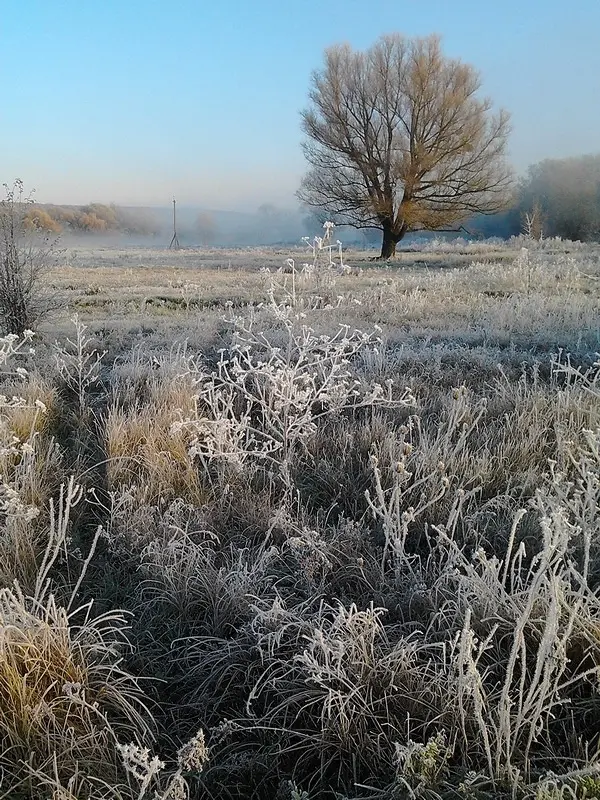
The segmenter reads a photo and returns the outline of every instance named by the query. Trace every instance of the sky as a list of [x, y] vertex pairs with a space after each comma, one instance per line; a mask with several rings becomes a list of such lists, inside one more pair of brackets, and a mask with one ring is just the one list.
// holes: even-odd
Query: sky
[[21, 178], [40, 202], [70, 203], [109, 202], [132, 205], [167, 205], [174, 195], [179, 202], [215, 209], [253, 211], [264, 202], [290, 208], [306, 165], [301, 150], [300, 111], [306, 106], [311, 72], [321, 66], [325, 47], [344, 41], [359, 49], [369, 47], [381, 34], [399, 32], [412, 37], [440, 33], [445, 53], [474, 65], [481, 73], [483, 93], [513, 115], [509, 157], [519, 174], [537, 160], [600, 152], [600, 0], [267, 0], [0, 0], [0, 182]]

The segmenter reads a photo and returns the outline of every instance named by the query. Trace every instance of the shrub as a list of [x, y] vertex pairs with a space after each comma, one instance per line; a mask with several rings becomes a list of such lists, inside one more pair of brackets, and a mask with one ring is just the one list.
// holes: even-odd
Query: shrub
[[16, 180], [12, 186], [5, 184], [6, 196], [0, 203], [0, 317], [7, 333], [21, 335], [25, 330], [33, 328], [37, 320], [51, 308], [52, 301], [43, 285], [43, 278], [53, 260], [55, 253], [55, 241], [36, 226], [30, 224], [28, 214], [32, 200], [24, 192], [23, 182]]

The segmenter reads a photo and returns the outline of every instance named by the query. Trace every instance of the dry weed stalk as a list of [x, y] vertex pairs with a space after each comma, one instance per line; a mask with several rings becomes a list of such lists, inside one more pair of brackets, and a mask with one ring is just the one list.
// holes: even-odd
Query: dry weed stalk
[[88, 401], [89, 390], [99, 382], [102, 360], [107, 351], [100, 353], [94, 348], [90, 348], [90, 340], [86, 332], [88, 328], [76, 314], [72, 320], [75, 330], [75, 340], [67, 339], [64, 345], [55, 342], [55, 361], [58, 374], [64, 383], [76, 396], [80, 415], [84, 414]]
[[261, 271], [267, 278], [267, 292], [271, 306], [276, 309], [282, 304], [292, 308], [311, 309], [323, 307], [327, 309], [340, 306], [344, 299], [341, 295], [334, 298], [333, 293], [337, 276], [346, 274], [351, 270], [344, 262], [342, 241], [333, 241], [333, 230], [335, 226], [332, 222], [324, 222], [324, 233], [322, 237], [317, 236], [312, 239], [304, 236], [302, 241], [306, 244], [312, 260], [302, 264], [301, 269], [297, 268], [295, 259], [289, 257], [286, 261], [286, 268], [279, 268], [275, 274], [265, 267]]

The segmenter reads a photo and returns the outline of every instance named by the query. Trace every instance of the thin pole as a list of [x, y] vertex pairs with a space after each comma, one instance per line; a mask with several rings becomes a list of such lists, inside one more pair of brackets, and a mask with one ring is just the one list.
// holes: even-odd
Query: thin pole
[[180, 245], [177, 234], [176, 225], [176, 201], [174, 197], [173, 200], [173, 236], [168, 249], [180, 249]]

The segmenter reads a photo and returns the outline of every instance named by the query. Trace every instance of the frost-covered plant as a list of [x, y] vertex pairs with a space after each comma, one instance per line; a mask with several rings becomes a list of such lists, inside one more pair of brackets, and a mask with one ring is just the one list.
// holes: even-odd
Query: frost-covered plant
[[310, 800], [310, 796], [309, 793], [301, 789], [300, 790], [294, 781], [290, 781], [288, 787], [290, 791], [290, 800]]
[[354, 377], [351, 361], [362, 351], [375, 347], [379, 341], [379, 332], [365, 333], [343, 325], [335, 335], [317, 335], [313, 329], [299, 321], [290, 307], [281, 305], [274, 308], [274, 315], [283, 328], [283, 343], [276, 346], [258, 326], [255, 316], [227, 318], [233, 329], [232, 346], [222, 351], [214, 371], [197, 375], [198, 412], [196, 416], [175, 424], [177, 429], [186, 428], [195, 432], [191, 451], [203, 462], [226, 459], [242, 464], [250, 460], [278, 473], [288, 488], [291, 484], [290, 469], [294, 456], [307, 452], [307, 442], [314, 435], [319, 419], [362, 407], [391, 406], [409, 406], [415, 402], [408, 388], [395, 397], [392, 382], [367, 384]]
[[[475, 735], [488, 762], [489, 775], [496, 779], [517, 781], [520, 774], [529, 775], [531, 755], [540, 737], [545, 736], [550, 722], [564, 703], [566, 690], [598, 678], [599, 668], [592, 659], [572, 673], [571, 659], [582, 640], [592, 641], [585, 626], [599, 614], [598, 602], [588, 583], [589, 532], [570, 523], [562, 509], [540, 493], [535, 502], [538, 511], [542, 538], [539, 551], [528, 557], [524, 544], [516, 545], [516, 530], [525, 512], [517, 513], [503, 560], [488, 555], [481, 546], [471, 557], [457, 546], [443, 528], [436, 529], [440, 540], [440, 553], [446, 553], [440, 581], [448, 598], [448, 614], [458, 598], [464, 613], [461, 633], [456, 638], [452, 659], [458, 678], [462, 731], [469, 741]], [[581, 554], [576, 563], [571, 556], [582, 538]]]
[[79, 413], [83, 415], [87, 404], [89, 391], [99, 380], [102, 360], [107, 351], [100, 353], [94, 348], [90, 348], [90, 340], [86, 332], [88, 328], [76, 314], [72, 320], [75, 330], [75, 340], [67, 338], [65, 344], [55, 343], [54, 350], [55, 361], [58, 373], [65, 384], [75, 395], [77, 399]]
[[151, 755], [149, 748], [140, 746], [134, 743], [123, 744], [117, 743], [116, 747], [122, 759], [124, 768], [139, 784], [139, 789], [138, 800], [142, 800], [151, 784], [165, 767], [165, 763], [156, 756]]
[[100, 531], [96, 535], [78, 578], [70, 589], [70, 599], [59, 600], [53, 591], [52, 572], [68, 547], [70, 513], [81, 497], [81, 491], [72, 479], [62, 490], [57, 504], [51, 503], [49, 537], [32, 593], [25, 593], [17, 583], [0, 591], [0, 765], [3, 772], [3, 789], [7, 784], [16, 797], [24, 786], [33, 798], [47, 797], [46, 786], [68, 782], [75, 773], [91, 782], [104, 780], [116, 785], [120, 776], [115, 747], [121, 735], [143, 741], [149, 737], [151, 720], [136, 679], [120, 665], [120, 652], [128, 645], [124, 633], [125, 617], [120, 611], [112, 611], [95, 616], [92, 612], [92, 600], [79, 608], [76, 603], [80, 586], [95, 550]]
[[[412, 451], [412, 446], [406, 442], [399, 458], [391, 471], [391, 486], [384, 487], [382, 474], [376, 454], [372, 454], [371, 459], [374, 481], [374, 491], [366, 491], [366, 499], [374, 518], [381, 523], [385, 539], [382, 552], [381, 569], [383, 575], [390, 560], [398, 582], [402, 580], [407, 568], [418, 571], [418, 557], [410, 557], [406, 552], [406, 541], [411, 525], [415, 520], [444, 496], [449, 486], [449, 481], [445, 474], [445, 466], [442, 460], [432, 472], [413, 480], [413, 473], [406, 468], [406, 460]], [[405, 499], [409, 497], [419, 497], [418, 506], [408, 505]]]
[[189, 312], [191, 306], [196, 303], [196, 305], [201, 294], [202, 287], [198, 284], [186, 280], [184, 284], [179, 288], [183, 303], [186, 311]]
[[[474, 398], [464, 385], [452, 388], [437, 426], [425, 426], [418, 415], [413, 415], [396, 431], [392, 464], [381, 464], [377, 453], [373, 452], [370, 457], [374, 487], [365, 493], [369, 508], [376, 522], [381, 525], [384, 536], [381, 565], [383, 574], [388, 566], [393, 566], [396, 581], [401, 581], [409, 568], [416, 578], [420, 569], [420, 557], [406, 552], [407, 537], [418, 521], [428, 513], [439, 512], [442, 500], [448, 496], [450, 487], [465, 478], [465, 464], [473, 461], [474, 454], [469, 440], [478, 428], [486, 408], [485, 400]], [[454, 495], [450, 493], [446, 505], [452, 508]]]
[[[0, 338], [0, 366], [2, 369], [2, 374], [6, 374], [6, 368], [5, 366], [11, 357], [20, 352], [30, 343], [34, 336], [34, 331], [27, 329], [23, 332], [21, 337], [16, 334], [10, 333]], [[28, 352], [33, 353], [32, 348]]]
[[311, 258], [298, 268], [294, 258], [286, 258], [286, 266], [273, 273], [267, 268], [260, 270], [268, 277], [267, 292], [272, 307], [276, 307], [282, 303], [294, 307], [300, 306], [306, 309], [320, 307], [326, 308], [341, 305], [343, 296], [332, 297], [337, 276], [349, 273], [350, 269], [344, 262], [342, 242], [338, 240], [334, 242], [332, 237], [334, 224], [326, 221], [323, 226], [325, 232], [322, 237], [303, 237], [302, 241], [306, 244]]
[[143, 800], [151, 787], [157, 787], [153, 794], [154, 800], [186, 800], [189, 796], [189, 786], [186, 778], [200, 774], [209, 758], [203, 730], [199, 731], [179, 749], [177, 755], [177, 767], [175, 771], [170, 770], [164, 775], [166, 764], [157, 757], [152, 755], [148, 747], [139, 747], [136, 743], [117, 744], [117, 749], [121, 756], [124, 768], [136, 781], [138, 791], [136, 800]]
[[592, 366], [587, 368], [574, 365], [569, 354], [564, 354], [561, 349], [558, 354], [552, 360], [552, 371], [554, 376], [562, 378], [566, 381], [566, 389], [574, 389], [578, 391], [582, 389], [600, 400], [600, 354], [596, 353], [596, 360]]
[[401, 783], [411, 791], [424, 786], [435, 786], [441, 779], [443, 774], [446, 770], [452, 749], [448, 746], [445, 732], [440, 732], [429, 738], [425, 744], [408, 740], [407, 744], [396, 743], [396, 763], [397, 773], [396, 780]]
[[[13, 394], [10, 397], [2, 393], [0, 397], [0, 459], [3, 461], [12, 456], [18, 457], [31, 452], [33, 437], [36, 431], [36, 425], [37, 417], [46, 413], [47, 409], [44, 403], [38, 399], [30, 403], [23, 397]], [[26, 331], [22, 339], [13, 334], [0, 338], [0, 380], [16, 376], [20, 379], [26, 378], [28, 374], [26, 369], [21, 366], [12, 371], [10, 361], [16, 354], [22, 353], [25, 347], [31, 355], [34, 351], [30, 344], [34, 335], [32, 331]], [[24, 431], [25, 435], [22, 439], [16, 436], [10, 427], [11, 415], [14, 410], [29, 408], [31, 412], [28, 431]]]
[[333, 222], [327, 221], [323, 224], [324, 234], [322, 237], [315, 236], [312, 240], [308, 237], [303, 237], [302, 241], [304, 241], [312, 257], [312, 261], [311, 266], [316, 270], [324, 267], [335, 270], [342, 274], [350, 270], [344, 262], [342, 242], [339, 240], [333, 241], [333, 230], [335, 226]]
[[[435, 667], [418, 641], [419, 636], [403, 635], [385, 626], [386, 610], [372, 605], [360, 610], [355, 604], [333, 606], [323, 600], [311, 606], [310, 602], [288, 604], [276, 597], [272, 602], [258, 597], [255, 602], [255, 617], [251, 624], [254, 646], [260, 654], [260, 670], [248, 698], [248, 736], [254, 728], [276, 731], [282, 748], [290, 754], [296, 776], [308, 776], [307, 791], [321, 796], [319, 789], [328, 783], [328, 776], [339, 781], [339, 787], [357, 782], [357, 776], [374, 775], [380, 771], [392, 777], [397, 759], [396, 744], [400, 730], [405, 729], [409, 720], [418, 728], [424, 705], [442, 707], [441, 692], [435, 684]], [[421, 767], [431, 775], [433, 769], [423, 758]]]
[[11, 333], [0, 340], [0, 379], [6, 379], [13, 384], [10, 395], [0, 393], [0, 581], [9, 584], [18, 576], [26, 584], [35, 571], [40, 549], [38, 539], [43, 523], [38, 517], [53, 487], [53, 482], [50, 474], [59, 460], [54, 443], [43, 443], [39, 434], [48, 411], [43, 401], [35, 396], [36, 384], [23, 385], [23, 394], [34, 388], [29, 398], [11, 392], [19, 391], [21, 381], [29, 381], [28, 371], [22, 367], [12, 368], [11, 359], [17, 354], [34, 354], [30, 343], [34, 332], [26, 331], [22, 339]]

